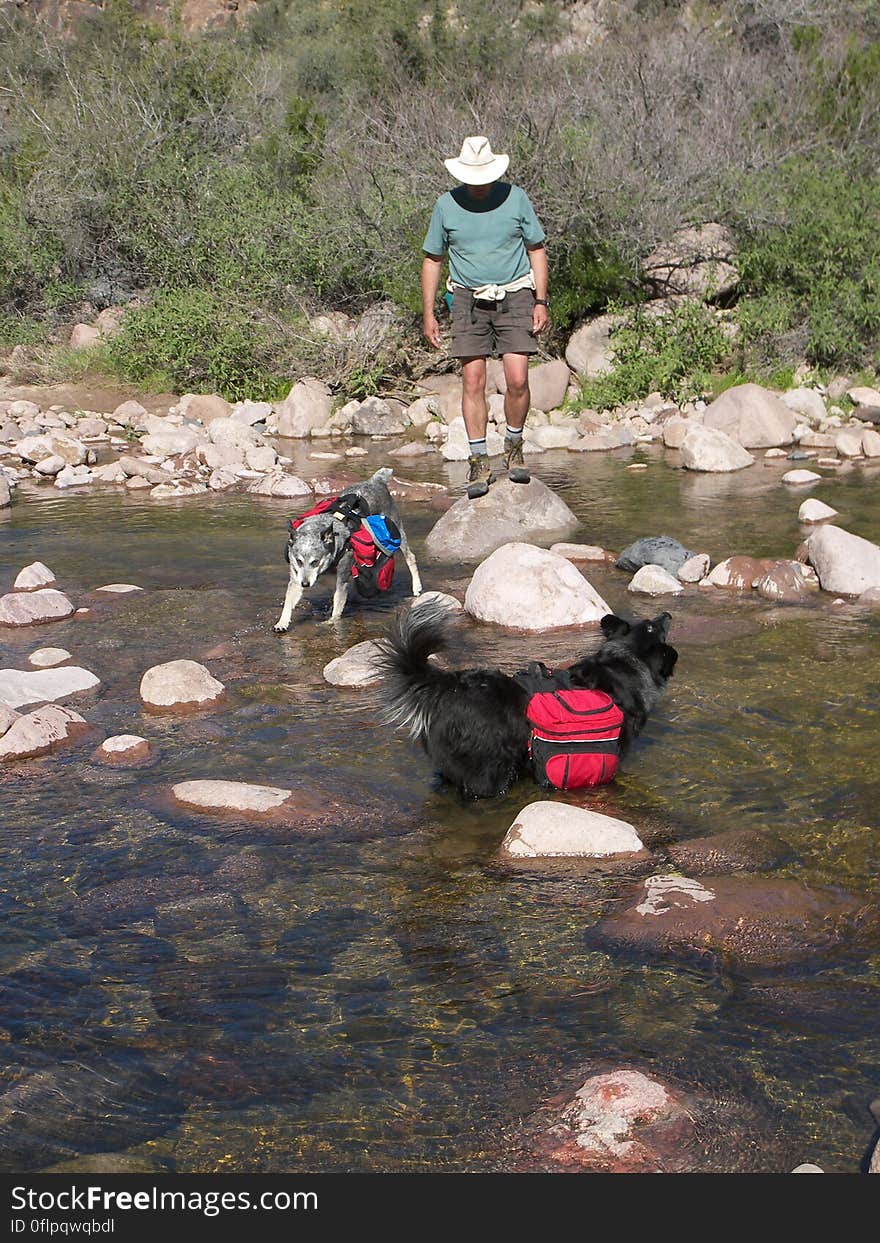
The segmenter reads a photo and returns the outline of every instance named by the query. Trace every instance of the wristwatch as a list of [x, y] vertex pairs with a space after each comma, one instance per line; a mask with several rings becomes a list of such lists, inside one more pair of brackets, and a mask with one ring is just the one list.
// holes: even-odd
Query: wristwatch
[[549, 307], [549, 299], [535, 298], [535, 305], [541, 305], [545, 307]]

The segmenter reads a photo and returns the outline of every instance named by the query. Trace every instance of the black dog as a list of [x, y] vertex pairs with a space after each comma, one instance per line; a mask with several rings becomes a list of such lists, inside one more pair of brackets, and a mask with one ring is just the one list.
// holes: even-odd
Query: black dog
[[[536, 671], [544, 666], [532, 666], [518, 679], [492, 669], [449, 671], [438, 668], [428, 657], [445, 648], [450, 615], [442, 604], [417, 604], [399, 611], [383, 643], [385, 722], [406, 727], [414, 740], [420, 741], [439, 774], [469, 800], [504, 795], [512, 783], [530, 770], [528, 747], [531, 727], [525, 715]], [[664, 613], [654, 619], [630, 623], [610, 613], [600, 621], [605, 640], [597, 652], [566, 669], [566, 686], [605, 691], [621, 709], [624, 719], [620, 742], [621, 755], [643, 728], [674, 669], [678, 653], [665, 642], [672, 615]]]

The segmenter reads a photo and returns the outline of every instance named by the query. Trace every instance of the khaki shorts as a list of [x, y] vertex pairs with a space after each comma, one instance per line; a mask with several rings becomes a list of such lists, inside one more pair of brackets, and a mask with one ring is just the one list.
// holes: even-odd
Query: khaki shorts
[[532, 328], [535, 294], [533, 290], [526, 288], [509, 293], [500, 302], [475, 300], [469, 290], [457, 286], [453, 293], [452, 316], [452, 338], [451, 357], [460, 358], [498, 356], [508, 353], [535, 354], [538, 347]]

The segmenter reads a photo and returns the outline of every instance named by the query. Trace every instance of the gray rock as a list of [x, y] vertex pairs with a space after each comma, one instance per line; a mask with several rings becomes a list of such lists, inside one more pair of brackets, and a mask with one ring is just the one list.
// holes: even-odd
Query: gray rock
[[613, 366], [613, 358], [610, 341], [611, 331], [619, 321], [619, 317], [605, 314], [587, 321], [578, 328], [569, 339], [565, 354], [565, 360], [570, 368], [584, 378], [592, 378], [610, 371]]
[[319, 380], [310, 378], [294, 384], [286, 398], [276, 406], [275, 412], [267, 424], [267, 429], [284, 438], [302, 438], [310, 436], [313, 430], [326, 424], [332, 412], [332, 396], [327, 385]]
[[366, 435], [394, 435], [404, 433], [410, 425], [407, 415], [398, 413], [385, 401], [373, 395], [360, 403], [352, 415], [351, 428], [353, 434]]
[[670, 574], [675, 575], [684, 563], [696, 555], [673, 538], [665, 535], [644, 537], [637, 540], [621, 552], [616, 563], [618, 567], [629, 572], [633, 572], [648, 564], [660, 566]]
[[687, 295], [705, 300], [711, 300], [732, 292], [738, 283], [739, 275], [735, 262], [736, 248], [732, 233], [727, 227], [714, 221], [699, 225], [682, 228], [644, 260], [644, 271], [662, 296]]

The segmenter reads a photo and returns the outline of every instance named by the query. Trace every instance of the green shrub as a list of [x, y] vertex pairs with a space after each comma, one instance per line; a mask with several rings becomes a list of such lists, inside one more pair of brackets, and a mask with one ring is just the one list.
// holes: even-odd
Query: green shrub
[[880, 184], [875, 176], [829, 166], [829, 161], [811, 163], [789, 160], [772, 173], [751, 181], [742, 207], [744, 218], [740, 225], [741, 300], [738, 314], [745, 344], [760, 358], [793, 361], [802, 356], [817, 367], [877, 366], [880, 361], [880, 252], [877, 245], [877, 222], [880, 218]]
[[284, 388], [272, 371], [272, 339], [267, 325], [255, 321], [247, 309], [206, 290], [162, 290], [148, 307], [132, 311], [125, 318], [119, 332], [108, 341], [105, 354], [112, 369], [127, 380], [153, 387], [170, 387], [177, 391], [216, 391], [231, 401], [249, 397], [278, 397]]
[[644, 305], [624, 309], [613, 306], [608, 309], [622, 318], [610, 336], [615, 365], [609, 373], [583, 382], [577, 406], [601, 411], [636, 401], [655, 391], [679, 402], [699, 397], [708, 385], [710, 375], [730, 352], [731, 346], [715, 315], [709, 308], [694, 302], [686, 302], [661, 315]]

